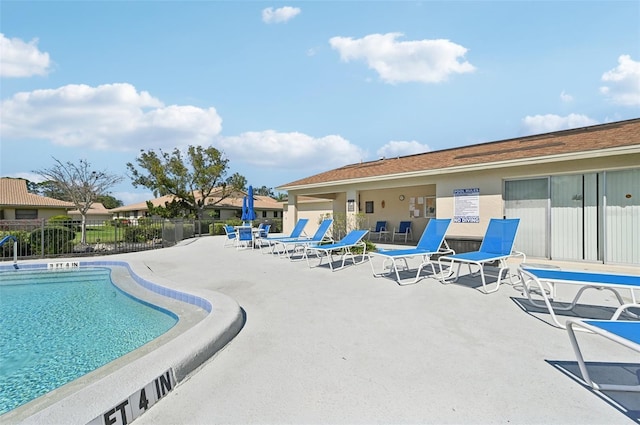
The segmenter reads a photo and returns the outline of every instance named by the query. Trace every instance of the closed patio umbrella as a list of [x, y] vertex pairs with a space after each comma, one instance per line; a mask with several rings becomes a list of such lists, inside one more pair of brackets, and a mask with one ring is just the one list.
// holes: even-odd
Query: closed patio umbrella
[[241, 220], [244, 222], [248, 220], [247, 217], [248, 213], [247, 215], [248, 210], [247, 206], [248, 200], [246, 195], [244, 198], [243, 196], [242, 211]]
[[256, 219], [256, 215], [254, 209], [254, 201], [253, 188], [251, 185], [248, 187], [247, 204], [247, 220], [251, 222]]

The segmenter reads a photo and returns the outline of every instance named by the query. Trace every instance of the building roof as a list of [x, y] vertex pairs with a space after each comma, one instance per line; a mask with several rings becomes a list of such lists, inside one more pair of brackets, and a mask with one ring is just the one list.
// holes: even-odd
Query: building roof
[[[207, 205], [214, 208], [233, 209], [242, 209], [243, 200], [244, 194], [235, 194], [237, 195], [220, 200], [220, 197], [209, 197], [208, 200]], [[254, 195], [254, 208], [260, 210], [282, 210], [284, 205], [280, 202], [268, 196]], [[146, 211], [147, 209], [146, 201], [128, 205], [108, 210], [113, 213], [128, 211]], [[174, 195], [166, 195], [149, 201], [156, 207], [165, 205], [165, 203], [170, 202], [174, 199]], [[217, 200], [219, 202], [214, 204]]]
[[603, 151], [625, 150], [622, 148], [632, 148], [640, 153], [640, 118], [623, 121], [549, 133], [442, 150], [394, 158], [382, 158], [378, 160], [353, 164], [328, 171], [285, 184], [277, 189], [286, 190], [325, 184], [384, 177], [399, 177], [429, 173], [468, 169], [473, 167], [504, 163], [515, 163], [519, 161], [532, 160], [541, 161], [574, 154], [585, 153], [594, 156]]
[[[127, 211], [142, 211], [147, 210], [147, 201], [143, 201], [133, 204], [126, 205], [108, 210], [113, 213]], [[149, 200], [152, 204], [152, 205], [156, 207], [165, 205], [165, 203], [170, 202], [174, 199], [173, 195], [166, 195], [161, 197]]]
[[[90, 207], [88, 211], [87, 210], [87, 215], [107, 215], [111, 214], [111, 211], [105, 208], [103, 204], [99, 202], [94, 202]], [[75, 209], [67, 212], [69, 214], [80, 214], [79, 210]]]
[[67, 208], [74, 207], [74, 203], [59, 200], [34, 194], [28, 192], [26, 180], [15, 178], [0, 178], [0, 206], [21, 207], [34, 207]]

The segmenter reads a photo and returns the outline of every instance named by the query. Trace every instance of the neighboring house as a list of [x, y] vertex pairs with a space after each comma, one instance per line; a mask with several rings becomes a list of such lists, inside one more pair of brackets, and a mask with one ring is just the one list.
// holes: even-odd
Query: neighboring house
[[0, 178], [0, 220], [47, 219], [54, 216], [67, 214], [67, 210], [74, 207], [73, 203], [62, 201], [55, 199], [34, 194], [28, 192], [26, 180], [14, 178]]
[[[243, 197], [247, 194], [242, 192], [238, 192], [227, 198], [220, 200], [220, 197], [212, 196], [207, 199], [204, 218], [208, 219], [225, 220], [232, 218], [240, 218], [242, 214]], [[269, 221], [282, 218], [283, 203], [267, 196], [254, 195], [254, 209], [256, 213], [256, 221]], [[148, 216], [147, 201], [115, 208], [110, 210], [114, 219], [121, 218], [135, 220], [139, 218]], [[171, 195], [162, 196], [149, 201], [155, 206], [163, 206], [175, 198]]]
[[330, 212], [345, 215], [355, 221], [355, 214], [361, 213], [373, 224], [378, 220], [387, 220], [390, 227], [398, 226], [400, 220], [411, 220], [415, 243], [431, 217], [453, 218], [447, 238], [462, 240], [479, 239], [483, 236], [490, 218], [517, 217], [521, 219], [515, 248], [534, 258], [628, 264], [640, 265], [640, 138], [640, 118], [624, 121], [399, 157], [348, 165], [295, 181], [278, 187], [289, 194], [283, 226], [285, 232], [290, 230], [297, 219], [308, 214], [302, 196], [320, 198], [331, 204]]
[[[98, 202], [94, 202], [89, 209], [86, 214], [87, 224], [101, 224], [105, 221], [112, 220], [113, 215], [111, 211], [106, 209], [102, 203]], [[67, 211], [67, 215], [71, 217], [75, 221], [81, 221], [82, 217], [78, 209]]]

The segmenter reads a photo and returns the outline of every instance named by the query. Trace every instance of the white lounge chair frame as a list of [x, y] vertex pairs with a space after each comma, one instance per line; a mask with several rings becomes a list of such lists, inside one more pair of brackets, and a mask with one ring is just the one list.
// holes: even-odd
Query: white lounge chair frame
[[[274, 249], [277, 241], [296, 238], [299, 238], [306, 233], [304, 233], [304, 228], [308, 222], [308, 219], [304, 218], [305, 219], [299, 219], [294, 228], [289, 236], [271, 237], [260, 238], [258, 247], [261, 248], [266, 245], [270, 248], [270, 252], [271, 254], [275, 253]], [[264, 254], [265, 250], [260, 251]]]
[[[616, 384], [604, 384], [594, 382], [590, 375], [585, 363], [576, 335], [578, 329], [588, 331], [604, 337], [623, 346], [640, 353], [640, 321], [617, 321], [621, 313], [631, 307], [640, 308], [640, 304], [624, 304], [617, 309], [611, 320], [596, 320], [568, 319], [566, 328], [581, 371], [582, 377], [586, 384], [599, 391], [621, 391], [640, 392], [640, 385]], [[620, 334], [604, 328], [600, 326], [609, 322], [616, 322], [627, 331], [630, 331], [633, 336], [633, 340]]]
[[[451, 249], [445, 239], [445, 235], [451, 220], [449, 219], [431, 219], [427, 225], [416, 247], [408, 249], [403, 249], [385, 250], [369, 253], [372, 272], [375, 277], [383, 277], [388, 276], [395, 272], [396, 282], [400, 285], [416, 284], [421, 278], [420, 274], [425, 267], [430, 266], [435, 277], [437, 276], [436, 269], [431, 257], [438, 254], [442, 255], [455, 254], [455, 251]], [[415, 278], [411, 281], [402, 281], [399, 272], [398, 261], [404, 262], [403, 270], [409, 270], [407, 258], [422, 257], [422, 261], [417, 270]], [[380, 273], [376, 273], [373, 258], [370, 257], [383, 257], [382, 267]], [[427, 238], [437, 238], [437, 240], [429, 239]], [[385, 272], [386, 268], [390, 271]]]
[[[306, 246], [323, 242], [333, 242], [333, 239], [330, 234], [329, 231], [333, 223], [333, 219], [324, 219], [321, 223], [314, 235], [310, 237], [290, 238], [275, 240], [272, 249], [274, 253], [279, 253], [282, 257], [286, 256], [290, 259], [294, 259], [292, 257], [296, 252], [301, 251], [301, 256], [300, 260], [306, 258], [306, 252], [303, 248]], [[281, 249], [276, 248], [281, 245]]]
[[[511, 284], [514, 284], [512, 276], [509, 272], [510, 268], [507, 263], [507, 259], [515, 257], [522, 257], [522, 263], [526, 262], [526, 255], [522, 252], [513, 250], [519, 219], [491, 219], [484, 238], [480, 247], [479, 251], [469, 252], [451, 255], [440, 256], [438, 260], [440, 272], [440, 276], [442, 283], [456, 282], [459, 279], [461, 264], [467, 264], [470, 276], [476, 276], [480, 275], [484, 293], [487, 294], [498, 291], [503, 279], [502, 275], [508, 276]], [[490, 290], [486, 282], [484, 266], [498, 261], [499, 267], [499, 271], [496, 277], [497, 281], [493, 289]], [[501, 234], [508, 233], [510, 238], [509, 241], [499, 239], [493, 233]], [[449, 262], [449, 273], [445, 274], [443, 270], [443, 262]], [[477, 266], [479, 270], [476, 273], [472, 272], [472, 265]], [[453, 273], [453, 264], [457, 262], [457, 268], [455, 273]], [[508, 232], [503, 229], [509, 229], [512, 230]], [[509, 246], [505, 247], [504, 242]]]
[[[312, 267], [309, 260], [309, 253], [315, 253], [320, 260], [318, 266], [322, 264], [324, 257], [329, 258], [329, 263], [331, 271], [336, 271], [344, 268], [347, 258], [351, 258], [354, 265], [362, 263], [368, 259], [366, 251], [366, 244], [363, 240], [369, 230], [351, 230], [344, 238], [337, 242], [328, 244], [318, 244], [308, 245], [304, 248], [308, 266]], [[337, 268], [333, 268], [333, 253], [340, 252], [340, 258], [342, 259], [341, 266]], [[355, 247], [362, 247], [362, 261], [356, 261], [355, 256], [351, 250]]]
[[[614, 294], [619, 304], [623, 305], [626, 303], [618, 290], [629, 290], [632, 303], [637, 304], [636, 290], [640, 291], [640, 276], [618, 274], [549, 269], [541, 269], [523, 266], [518, 268], [518, 273], [522, 282], [523, 291], [530, 303], [538, 308], [546, 308], [549, 312], [553, 325], [566, 330], [566, 326], [559, 321], [555, 311], [569, 311], [574, 309], [583, 293], [588, 289], [607, 290]], [[571, 302], [565, 307], [554, 307], [552, 303], [556, 292], [555, 286], [559, 284], [577, 285], [579, 289]]]

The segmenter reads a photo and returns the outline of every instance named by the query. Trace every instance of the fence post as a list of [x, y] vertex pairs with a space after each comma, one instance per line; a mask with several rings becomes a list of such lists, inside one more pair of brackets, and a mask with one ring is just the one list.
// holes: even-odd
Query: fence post
[[45, 219], [41, 219], [41, 239], [41, 258], [45, 258], [45, 252], [44, 248], [45, 244], [45, 238], [44, 233]]

